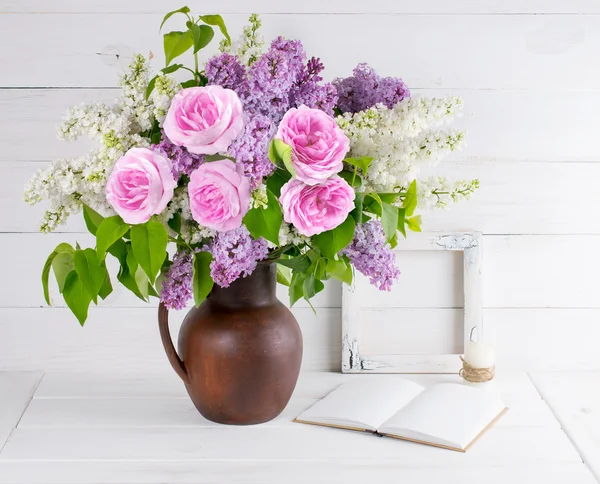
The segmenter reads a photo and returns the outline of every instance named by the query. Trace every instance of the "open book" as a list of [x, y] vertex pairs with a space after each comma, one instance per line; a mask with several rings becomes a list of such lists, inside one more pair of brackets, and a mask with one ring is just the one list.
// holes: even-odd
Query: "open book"
[[498, 418], [507, 410], [504, 404], [488, 391], [460, 384], [437, 384], [427, 389], [409, 380], [401, 378], [391, 379], [365, 378], [351, 381], [342, 385], [297, 417], [294, 421], [353, 430], [368, 431], [382, 435], [463, 452]]

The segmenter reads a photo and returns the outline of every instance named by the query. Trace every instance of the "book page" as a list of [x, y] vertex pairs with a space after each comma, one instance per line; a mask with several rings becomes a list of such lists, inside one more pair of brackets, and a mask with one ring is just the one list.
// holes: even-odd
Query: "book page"
[[411, 439], [424, 441], [439, 445], [443, 445], [463, 450], [505, 409], [505, 405], [493, 394], [481, 389], [459, 384], [439, 384], [427, 389], [387, 421], [378, 429], [380, 433], [395, 435]]
[[364, 430], [375, 430], [384, 422], [423, 391], [423, 387], [409, 380], [403, 378], [385, 377], [384, 378], [368, 376], [355, 379], [342, 385], [297, 417], [298, 421], [354, 428]]

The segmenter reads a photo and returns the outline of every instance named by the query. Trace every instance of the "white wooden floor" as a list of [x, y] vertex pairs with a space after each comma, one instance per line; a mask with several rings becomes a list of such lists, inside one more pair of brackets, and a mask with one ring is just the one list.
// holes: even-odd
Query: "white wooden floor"
[[[487, 388], [500, 394], [511, 409], [468, 453], [464, 454], [353, 432], [303, 425], [290, 422], [296, 415], [344, 381], [369, 376], [328, 373], [303, 373], [290, 405], [278, 419], [262, 426], [246, 427], [219, 426], [205, 420], [196, 412], [177, 377], [171, 373], [130, 375], [75, 373], [0, 373], [0, 483], [131, 483], [270, 483], [285, 484], [392, 482], [463, 484], [477, 483], [496, 484], [543, 483], [596, 484], [600, 473], [600, 373], [501, 374]], [[454, 376], [420, 375], [411, 378], [426, 384], [459, 380]]]

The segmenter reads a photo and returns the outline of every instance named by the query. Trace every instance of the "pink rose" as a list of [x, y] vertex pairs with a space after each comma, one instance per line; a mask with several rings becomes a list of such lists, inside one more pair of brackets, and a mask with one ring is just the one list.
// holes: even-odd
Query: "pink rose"
[[202, 226], [221, 231], [226, 231], [238, 228], [242, 225], [242, 218], [248, 211], [250, 207], [251, 192], [249, 179], [244, 176], [243, 166], [226, 159], [205, 163], [191, 173], [188, 189], [192, 216]]
[[342, 130], [338, 127], [334, 119], [321, 110], [301, 106], [299, 109], [293, 108], [286, 112], [279, 126], [276, 137], [292, 147], [291, 162], [297, 178], [310, 185], [314, 185], [322, 182], [343, 169], [343, 160], [349, 149], [349, 140]]
[[235, 92], [217, 85], [212, 85], [203, 87], [192, 87], [181, 90], [173, 98], [163, 125], [164, 132], [172, 143], [179, 146], [185, 146], [189, 152], [196, 154], [214, 154], [227, 150], [235, 138], [239, 135], [243, 128], [243, 111], [241, 102]]
[[172, 164], [169, 159], [158, 153], [146, 148], [132, 148], [116, 162], [106, 185], [106, 196], [109, 203], [127, 224], [139, 224], [147, 222], [152, 215], [161, 213], [172, 198], [177, 182], [174, 178], [171, 171]]
[[335, 174], [320, 185], [308, 185], [297, 179], [292, 179], [282, 187], [280, 199], [285, 221], [294, 225], [301, 234], [311, 236], [335, 228], [343, 222], [354, 207], [355, 193], [348, 183]]

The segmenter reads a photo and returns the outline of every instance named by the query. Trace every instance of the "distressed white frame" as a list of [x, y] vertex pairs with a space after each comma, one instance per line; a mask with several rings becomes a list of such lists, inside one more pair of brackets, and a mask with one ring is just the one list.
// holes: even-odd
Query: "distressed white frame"
[[[375, 354], [363, 355], [360, 351], [360, 342], [358, 338], [360, 299], [354, 292], [354, 284], [350, 286], [344, 284], [342, 300], [342, 373], [457, 373], [461, 367], [461, 362], [457, 354], [425, 355], [383, 355]], [[482, 234], [478, 232], [451, 232], [449, 233], [412, 233], [394, 249], [403, 251], [444, 250], [464, 252], [464, 340], [465, 346], [475, 328], [480, 339], [483, 335], [481, 282], [482, 276]]]

